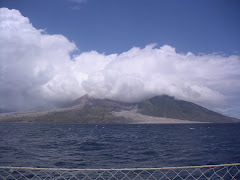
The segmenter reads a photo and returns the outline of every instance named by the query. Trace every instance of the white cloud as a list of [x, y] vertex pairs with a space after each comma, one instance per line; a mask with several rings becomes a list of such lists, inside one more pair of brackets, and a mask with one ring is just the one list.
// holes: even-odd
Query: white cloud
[[82, 3], [86, 3], [88, 1], [86, 0], [70, 0], [70, 1], [81, 4]]
[[132, 102], [141, 100], [156, 95], [166, 94], [174, 96], [177, 98], [207, 105], [211, 105], [212, 108], [221, 108], [218, 104], [229, 103], [227, 99], [232, 99], [239, 96], [240, 92], [240, 56], [224, 56], [216, 54], [209, 54], [195, 55], [191, 53], [184, 54], [176, 53], [175, 49], [167, 44], [159, 48], [154, 44], [148, 45], [143, 49], [135, 47], [126, 52], [119, 54], [104, 55], [94, 51], [84, 52], [71, 59], [70, 54], [76, 48], [75, 44], [62, 35], [50, 35], [33, 27], [28, 18], [22, 16], [19, 11], [5, 8], [1, 8], [0, 15], [0, 108], [23, 109], [35, 108], [49, 103], [58, 102], [75, 99], [87, 93], [98, 98], [108, 98]]
[[67, 0], [70, 1], [76, 4], [77, 5], [72, 6], [71, 9], [74, 10], [80, 10], [81, 9], [81, 5], [87, 3], [87, 0]]
[[[31, 108], [31, 106], [35, 106], [46, 101], [40, 96], [42, 87], [59, 74], [66, 72], [64, 65], [69, 64], [70, 60], [69, 53], [75, 49], [75, 45], [67, 40], [68, 39], [61, 35], [51, 35], [45, 34], [40, 30], [35, 29], [30, 23], [28, 18], [24, 17], [16, 10], [9, 10], [6, 8], [0, 8], [0, 35], [1, 33], [0, 42], [0, 97], [1, 101], [0, 108], [12, 108], [16, 109], [21, 108]], [[35, 99], [37, 99], [35, 103]]]

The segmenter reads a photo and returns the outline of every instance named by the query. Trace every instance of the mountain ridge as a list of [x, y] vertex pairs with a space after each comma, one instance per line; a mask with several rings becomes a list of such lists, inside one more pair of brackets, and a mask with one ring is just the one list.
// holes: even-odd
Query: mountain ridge
[[173, 97], [172, 97], [164, 95], [162, 96], [157, 96], [146, 100], [141, 102], [139, 105], [140, 113], [145, 115], [149, 115], [158, 117], [162, 117], [178, 119], [185, 120], [185, 119], [193, 121], [208, 122], [222, 123], [227, 122], [231, 122], [239, 121], [235, 118], [229, 117], [213, 111], [196, 104], [182, 100], [178, 100]]
[[158, 96], [136, 103], [130, 103], [106, 99], [97, 99], [89, 96], [89, 95], [85, 95], [69, 103], [62, 108], [42, 112], [20, 113], [7, 113], [4, 115], [0, 116], [0, 122], [56, 122], [79, 123], [118, 123], [122, 124], [141, 123], [212, 123], [229, 123], [240, 122], [240, 120], [235, 118], [229, 117], [212, 111], [193, 103], [181, 100], [178, 100], [172, 97], [166, 95]]

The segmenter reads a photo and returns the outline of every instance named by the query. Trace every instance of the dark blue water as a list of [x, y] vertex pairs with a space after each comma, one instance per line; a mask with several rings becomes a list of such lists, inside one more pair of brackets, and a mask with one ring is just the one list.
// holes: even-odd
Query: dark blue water
[[42, 167], [81, 168], [123, 168], [146, 167], [183, 166], [197, 165], [235, 163], [240, 162], [240, 124], [199, 124], [161, 125], [84, 125], [80, 124], [28, 123], [0, 123], [0, 166], [19, 166]]

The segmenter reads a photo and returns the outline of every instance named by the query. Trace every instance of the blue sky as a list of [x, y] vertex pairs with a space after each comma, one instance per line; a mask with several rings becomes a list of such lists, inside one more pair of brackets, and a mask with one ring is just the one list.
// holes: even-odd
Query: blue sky
[[193, 102], [224, 114], [240, 118], [240, 20], [240, 1], [234, 0], [134, 0], [0, 0], [0, 106], [0, 110], [14, 110], [19, 111], [47, 107], [53, 107], [58, 104], [74, 100], [86, 94], [98, 98], [106, 98], [130, 102], [135, 102], [158, 95], [166, 94], [184, 100]]
[[17, 9], [22, 13], [22, 15], [28, 17], [34, 26], [39, 29], [46, 29], [47, 33], [54, 34], [62, 34], [70, 40], [75, 42], [81, 51], [97, 50], [99, 52], [105, 52], [106, 54], [123, 52], [135, 46], [142, 47], [151, 43], [156, 43], [160, 45], [168, 44], [176, 48], [178, 52], [208, 53], [219, 52], [230, 54], [240, 54], [240, 25], [239, 21], [240, 15], [240, 2], [237, 0], [201, 0], [197, 1], [187, 0], [182, 1], [176, 0], [94, 0], [78, 1], [70, 0], [1, 0], [0, 6]]

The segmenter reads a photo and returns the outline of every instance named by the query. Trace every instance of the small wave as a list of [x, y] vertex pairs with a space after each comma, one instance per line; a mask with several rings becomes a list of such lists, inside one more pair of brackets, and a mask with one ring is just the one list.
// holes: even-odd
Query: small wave
[[157, 154], [157, 152], [153, 150], [148, 150], [141, 153], [143, 155], [153, 155]]

